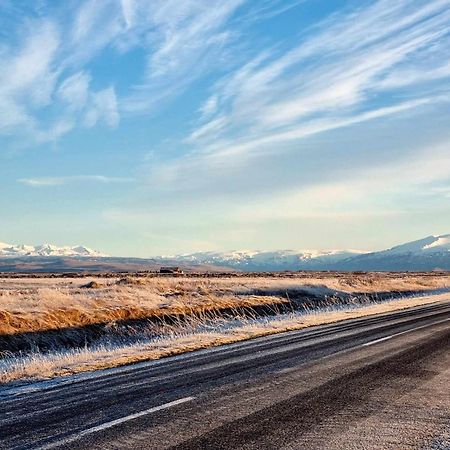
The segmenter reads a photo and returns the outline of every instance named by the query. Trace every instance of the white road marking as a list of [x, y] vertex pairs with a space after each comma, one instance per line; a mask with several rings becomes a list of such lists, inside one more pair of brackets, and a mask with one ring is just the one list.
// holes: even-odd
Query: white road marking
[[396, 336], [403, 334], [404, 333], [398, 333], [389, 336], [377, 339], [363, 344], [360, 346], [368, 346], [391, 339]]
[[377, 343], [385, 341], [401, 335], [415, 331], [435, 325], [446, 322], [450, 321], [450, 319], [445, 319], [440, 321], [429, 324], [424, 325], [411, 329], [401, 332], [397, 333], [381, 338], [362, 344], [361, 345], [360, 347], [364, 347], [373, 345]]
[[50, 443], [38, 448], [41, 450], [45, 450], [61, 446], [75, 441], [87, 435], [110, 428], [128, 421], [162, 410], [194, 400], [196, 397], [186, 397], [167, 403], [133, 414], [108, 422], [99, 425], [82, 431], [66, 438]]

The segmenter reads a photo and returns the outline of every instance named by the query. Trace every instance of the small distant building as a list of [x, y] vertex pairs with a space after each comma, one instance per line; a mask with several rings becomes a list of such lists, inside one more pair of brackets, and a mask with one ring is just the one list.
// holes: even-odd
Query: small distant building
[[179, 267], [168, 266], [164, 266], [160, 268], [159, 273], [164, 274], [183, 274], [183, 270]]

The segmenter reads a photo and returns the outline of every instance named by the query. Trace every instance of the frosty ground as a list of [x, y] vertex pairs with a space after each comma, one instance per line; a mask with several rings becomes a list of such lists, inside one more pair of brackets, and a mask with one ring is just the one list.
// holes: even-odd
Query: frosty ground
[[448, 273], [303, 273], [282, 274], [200, 275], [165, 277], [148, 274], [96, 277], [6, 277], [0, 279], [0, 383], [42, 379], [122, 365], [181, 353], [270, 334], [441, 301], [449, 298], [450, 278]]

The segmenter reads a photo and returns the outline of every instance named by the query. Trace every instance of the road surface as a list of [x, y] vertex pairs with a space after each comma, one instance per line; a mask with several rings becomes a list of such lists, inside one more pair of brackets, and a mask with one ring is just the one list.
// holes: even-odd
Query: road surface
[[62, 382], [38, 384], [26, 389], [0, 389], [0, 449], [66, 448], [71, 449], [372, 449], [450, 449], [450, 302], [442, 303], [260, 338], [245, 342], [117, 369], [79, 376]]

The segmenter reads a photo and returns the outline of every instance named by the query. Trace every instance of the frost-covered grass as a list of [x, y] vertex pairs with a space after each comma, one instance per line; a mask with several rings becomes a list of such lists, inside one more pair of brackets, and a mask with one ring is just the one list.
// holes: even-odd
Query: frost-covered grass
[[[335, 297], [357, 293], [373, 294], [384, 292], [426, 291], [450, 286], [449, 275], [427, 274], [346, 274], [302, 273], [291, 277], [282, 275], [223, 277], [216, 278], [198, 277], [150, 277], [98, 278], [0, 278], [0, 336], [48, 330], [61, 330], [66, 328], [161, 316], [171, 314], [196, 314], [225, 309], [268, 304], [273, 305], [284, 303], [294, 295], [307, 295], [318, 298]], [[90, 281], [95, 281], [94, 287], [86, 288]]]
[[317, 309], [306, 309], [265, 317], [238, 317], [227, 319], [218, 317], [194, 321], [176, 326], [170, 325], [162, 326], [158, 335], [136, 340], [132, 343], [115, 338], [103, 338], [94, 345], [77, 349], [54, 351], [45, 353], [37, 351], [29, 354], [17, 354], [0, 360], [0, 384], [21, 380], [40, 380], [58, 376], [113, 367], [140, 361], [154, 359], [243, 340], [275, 333], [331, 323], [350, 318], [355, 318], [442, 301], [450, 301], [450, 293], [428, 296], [424, 295], [386, 301], [357, 302], [341, 304], [335, 302]]

